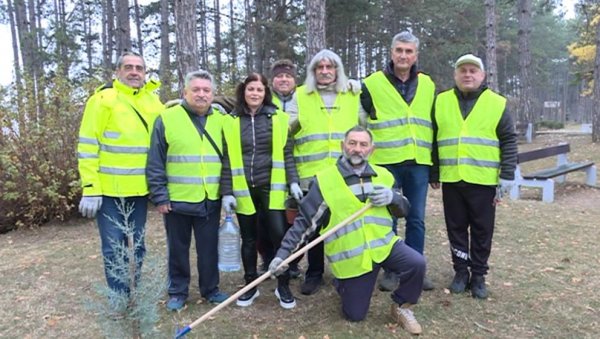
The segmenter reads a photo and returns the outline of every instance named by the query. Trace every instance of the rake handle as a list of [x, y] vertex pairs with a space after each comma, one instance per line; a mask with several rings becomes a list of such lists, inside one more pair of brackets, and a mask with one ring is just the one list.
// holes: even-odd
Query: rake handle
[[[212, 309], [189, 325], [185, 327], [176, 334], [175, 338], [180, 338], [184, 336], [195, 327], [237, 299], [242, 295], [258, 285], [262, 282], [270, 277], [271, 273], [267, 271], [250, 283], [221, 303]], [[372, 207], [372, 203], [368, 203], [357, 211], [343, 220], [332, 228], [297, 251], [284, 260], [278, 267], [281, 267], [289, 264], [290, 262], [299, 257], [331, 235], [355, 219], [363, 214]]]

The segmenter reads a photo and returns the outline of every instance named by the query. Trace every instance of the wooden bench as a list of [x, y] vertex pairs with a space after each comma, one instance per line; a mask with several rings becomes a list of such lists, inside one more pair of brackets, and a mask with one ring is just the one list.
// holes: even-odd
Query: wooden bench
[[[533, 187], [542, 188], [542, 201], [549, 203], [554, 201], [554, 185], [555, 181], [560, 183], [564, 182], [567, 174], [576, 171], [584, 171], [586, 174], [586, 185], [596, 186], [596, 165], [592, 162], [585, 162], [577, 163], [569, 162], [567, 158], [567, 154], [570, 150], [570, 144], [564, 143], [559, 145], [518, 153], [518, 163], [515, 172], [515, 184], [510, 192], [511, 199], [518, 199], [520, 195], [520, 187]], [[557, 156], [557, 162], [555, 167], [544, 169], [528, 174], [523, 174], [520, 165], [525, 162], [547, 158], [553, 156]]]

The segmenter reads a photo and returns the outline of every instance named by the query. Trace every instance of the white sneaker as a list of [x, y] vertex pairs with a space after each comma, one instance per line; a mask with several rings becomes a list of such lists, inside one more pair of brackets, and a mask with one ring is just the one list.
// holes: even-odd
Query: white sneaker
[[401, 307], [397, 304], [393, 303], [391, 307], [391, 312], [392, 316], [396, 321], [400, 325], [408, 332], [414, 335], [422, 334], [422, 328], [414, 316], [409, 304], [403, 304]]

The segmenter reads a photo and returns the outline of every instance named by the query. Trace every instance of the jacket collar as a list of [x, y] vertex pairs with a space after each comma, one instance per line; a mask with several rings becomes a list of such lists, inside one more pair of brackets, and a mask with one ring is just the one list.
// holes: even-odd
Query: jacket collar
[[[256, 115], [262, 115], [262, 114], [270, 116], [277, 114], [277, 109], [278, 109], [275, 105], [271, 104], [265, 104], [260, 107]], [[249, 116], [250, 114], [247, 112], [240, 112], [241, 107], [237, 107], [230, 113], [235, 117], [239, 117], [243, 115]]]
[[100, 88], [100, 90], [107, 88], [114, 88], [118, 91], [124, 94], [134, 96], [141, 92], [150, 91], [154, 91], [160, 87], [160, 81], [151, 80], [147, 82], [140, 88], [133, 88], [121, 82], [117, 79], [113, 79], [112, 81], [105, 85]]
[[[186, 112], [191, 116], [199, 116], [195, 110], [190, 107], [190, 106], [185, 99], [182, 99], [181, 104], [181, 105]], [[204, 116], [208, 116], [212, 114], [213, 113], [213, 109], [212, 106], [210, 106]]]
[[340, 156], [338, 159], [337, 164], [338, 169], [343, 177], [346, 178], [353, 176], [357, 176], [362, 178], [366, 177], [370, 177], [377, 176], [377, 174], [370, 165], [367, 160], [366, 165], [361, 175], [357, 175], [354, 171], [352, 166], [344, 156]]
[[[389, 76], [393, 76], [397, 81], [401, 81], [402, 82], [403, 81], [398, 78], [397, 78], [394, 72], [394, 66], [393, 61], [390, 60], [388, 64], [386, 66], [385, 71]], [[411, 66], [409, 78], [406, 82], [409, 82], [415, 79], [418, 75], [417, 66], [416, 68], [416, 63]]]
[[482, 84], [478, 89], [472, 92], [461, 92], [456, 85], [454, 88], [454, 91], [457, 97], [462, 100], [470, 100], [477, 99], [484, 91], [488, 89], [486, 85]]

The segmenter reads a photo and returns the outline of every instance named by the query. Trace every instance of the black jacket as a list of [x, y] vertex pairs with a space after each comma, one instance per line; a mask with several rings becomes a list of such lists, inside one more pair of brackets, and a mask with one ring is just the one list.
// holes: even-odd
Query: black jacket
[[[514, 172], [516, 167], [518, 150], [517, 143], [517, 138], [512, 117], [509, 113], [507, 106], [503, 113], [496, 129], [496, 134], [499, 141], [499, 145], [501, 157], [500, 162], [500, 178], [508, 180], [514, 180]], [[474, 92], [463, 93], [455, 86], [454, 93], [458, 99], [460, 108], [463, 118], [468, 116], [482, 92], [489, 89], [483, 85], [480, 89]], [[439, 182], [439, 156], [437, 148], [437, 143], [434, 143], [432, 158], [434, 164], [430, 173], [430, 182]], [[434, 140], [437, 140], [437, 136], [438, 126], [434, 115], [432, 119], [434, 134]]]
[[[309, 240], [313, 234], [319, 232], [322, 227], [328, 225], [331, 216], [331, 212], [324, 199], [319, 188], [317, 180], [313, 180], [307, 194], [302, 200], [299, 207], [299, 214], [295, 219], [293, 224], [282, 240], [280, 247], [277, 253], [277, 257], [286, 258], [300, 246]], [[369, 194], [373, 191], [372, 178], [378, 174], [367, 164], [360, 176], [356, 174], [350, 164], [341, 156], [336, 164], [337, 167], [344, 179], [347, 186], [355, 186], [361, 188], [356, 190], [356, 196], [361, 202], [365, 202]], [[393, 201], [388, 205], [388, 209], [393, 216], [398, 217], [403, 217], [407, 215], [410, 208], [410, 204], [406, 198], [398, 191], [394, 191]]]
[[[241, 123], [240, 127], [242, 148], [242, 155], [246, 179], [249, 187], [257, 187], [270, 185], [270, 180], [272, 164], [272, 116], [278, 114], [275, 106], [262, 106], [254, 117], [246, 113], [241, 113], [236, 111], [232, 112], [232, 116], [236, 119], [240, 119]], [[286, 180], [289, 185], [294, 182], [298, 183], [299, 179], [296, 168], [293, 156], [293, 139], [289, 132], [288, 137], [284, 150], [284, 158], [286, 173]], [[232, 178], [229, 156], [225, 139], [224, 140], [223, 164], [221, 176], [220, 189], [222, 195], [233, 195]]]
[[[172, 211], [182, 214], [197, 216], [205, 216], [221, 209], [220, 200], [212, 201], [208, 199], [198, 203], [194, 203], [171, 201], [169, 195], [167, 187], [168, 182], [166, 168], [167, 151], [169, 146], [165, 137], [165, 127], [161, 116], [155, 120], [153, 127], [150, 147], [147, 159], [146, 174], [151, 200], [155, 205], [171, 204]], [[187, 104], [184, 100], [181, 104], [194, 124], [199, 130], [199, 126], [205, 127], [207, 116], [211, 114], [221, 114], [217, 111], [210, 110], [206, 116], [200, 116], [192, 112]], [[223, 135], [211, 135], [212, 138], [221, 138]]]

